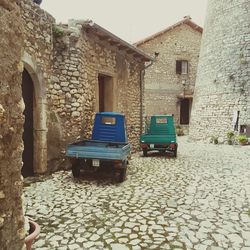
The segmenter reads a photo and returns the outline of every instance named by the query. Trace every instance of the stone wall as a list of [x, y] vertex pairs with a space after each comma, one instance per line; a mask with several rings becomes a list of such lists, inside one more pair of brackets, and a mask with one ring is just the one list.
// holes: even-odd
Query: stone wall
[[[152, 66], [146, 69], [145, 80], [145, 107], [147, 115], [158, 114], [174, 114], [175, 120], [179, 124], [180, 110], [180, 103], [177, 96], [182, 95], [184, 91], [183, 86], [183, 82], [184, 80], [186, 85], [185, 94], [192, 95], [195, 83], [196, 73], [200, 48], [200, 44], [202, 33], [183, 23], [153, 38], [141, 43], [139, 41], [137, 46], [145, 52], [154, 57], [155, 53], [159, 54]], [[176, 74], [176, 60], [187, 60], [189, 65], [188, 74]]]
[[0, 29], [0, 59], [1, 63], [0, 72], [0, 157], [0, 248], [4, 250], [9, 249], [23, 249], [25, 233], [21, 199], [22, 191], [21, 169], [22, 163], [21, 159], [22, 153], [22, 149], [23, 103], [21, 93], [21, 77], [22, 67], [20, 63], [23, 46], [23, 28], [20, 15], [19, 10], [14, 0], [10, 0], [6, 1], [0, 0], [0, 18], [1, 22]]
[[51, 123], [50, 117], [51, 119], [50, 109], [48, 108], [46, 92], [52, 75], [53, 53], [53, 40], [52, 31], [55, 20], [51, 15], [46, 12], [31, 0], [23, 0], [21, 3], [21, 9], [25, 30], [25, 46], [23, 59], [24, 67], [28, 72], [32, 79], [34, 87], [34, 129], [33, 133], [34, 137], [34, 173], [43, 173], [47, 171], [47, 159], [50, 158], [51, 154], [47, 155], [48, 151], [52, 151], [50, 147], [53, 147], [53, 141], [49, 145], [47, 142], [47, 132]]
[[[117, 104], [116, 111], [123, 113], [126, 117], [127, 125], [128, 139], [132, 146], [132, 151], [137, 151], [140, 149], [139, 144], [139, 137], [142, 132], [141, 129], [141, 117], [140, 116], [144, 114], [143, 102], [144, 98], [143, 92], [144, 86], [144, 82], [140, 75], [141, 69], [145, 66], [137, 61], [134, 61], [130, 59], [125, 60], [121, 60], [121, 56], [116, 55], [116, 62], [117, 80], [118, 78], [116, 90], [118, 91], [113, 94], [117, 94]], [[142, 105], [142, 111], [140, 110]]]
[[58, 26], [54, 28], [54, 59], [52, 83], [49, 87], [48, 98], [55, 112], [63, 125], [62, 129], [64, 140], [68, 142], [73, 140], [82, 133], [83, 120], [85, 116], [83, 112], [83, 106], [90, 107], [92, 103], [88, 96], [88, 92], [92, 92], [88, 79], [87, 73], [85, 70], [86, 63], [85, 62], [85, 54], [82, 47], [86, 44], [80, 34], [80, 31], [76, 30], [76, 32], [69, 30], [66, 26], [65, 28]]
[[[53, 17], [43, 10], [31, 0], [24, 0], [20, 2], [22, 18], [24, 23], [25, 33], [24, 40], [25, 44], [24, 55], [22, 59], [24, 66], [32, 80], [34, 88], [34, 128], [30, 132], [34, 137], [34, 159], [33, 166], [35, 174], [51, 172], [65, 167], [65, 148], [68, 143], [74, 141], [78, 136], [90, 138], [94, 115], [98, 110], [98, 75], [103, 74], [113, 78], [114, 92], [112, 88], [113, 111], [123, 112], [127, 117], [130, 130], [129, 139], [138, 149], [138, 137], [140, 133], [140, 69], [144, 67], [144, 62], [136, 59], [125, 53], [120, 53], [118, 48], [100, 42], [98, 38], [83, 32], [82, 24], [77, 26], [73, 21], [68, 25], [57, 26]], [[133, 112], [128, 108], [129, 104], [136, 108]]]
[[110, 77], [113, 82], [113, 90], [109, 95], [112, 100], [112, 111], [120, 112], [126, 115], [129, 135], [129, 140], [132, 144], [134, 149], [138, 149], [138, 137], [140, 133], [140, 71], [143, 67], [144, 63], [138, 61], [116, 50], [109, 45], [101, 42], [94, 36], [83, 31], [81, 25], [72, 27], [59, 26], [54, 29], [55, 40], [54, 41], [54, 70], [52, 83], [49, 88], [48, 97], [53, 106], [54, 110], [62, 124], [63, 138], [65, 144], [74, 141], [78, 137], [90, 138], [93, 124], [94, 114], [99, 111], [98, 102], [98, 75], [101, 74]]
[[[31, 75], [37, 74], [41, 74], [39, 81], [34, 83], [37, 89], [35, 94], [40, 95], [45, 94], [42, 92], [46, 92], [46, 88], [49, 84], [52, 73], [53, 55], [52, 51], [53, 49], [53, 42], [52, 31], [55, 20], [52, 16], [42, 9], [36, 4], [31, 0], [21, 0], [21, 6], [22, 16], [24, 24], [25, 30], [25, 53], [29, 55], [36, 65], [31, 65], [26, 61], [24, 59], [24, 67], [27, 67], [27, 69]], [[40, 89], [42, 93], [38, 93]], [[41, 96], [37, 97], [41, 99]]]
[[[93, 112], [99, 111], [98, 106], [98, 74], [103, 74], [112, 77], [113, 81], [113, 94], [111, 98], [113, 99], [113, 111], [123, 113], [126, 117], [129, 142], [131, 143], [133, 150], [137, 150], [139, 147], [138, 140], [140, 133], [140, 68], [142, 68], [144, 64], [134, 60], [116, 50], [112, 49], [106, 44], [99, 43], [92, 37], [85, 37], [87, 43], [82, 48], [87, 56], [85, 60], [85, 69], [87, 74], [90, 87], [88, 94], [89, 103], [91, 107], [87, 106], [87, 111], [85, 115], [93, 118]], [[89, 126], [85, 131], [91, 131], [93, 127]], [[84, 124], [94, 124], [88, 120]]]
[[202, 42], [201, 51], [195, 90], [194, 102], [191, 119], [190, 134], [191, 138], [199, 140], [214, 136], [225, 137], [226, 133], [233, 130], [233, 117], [236, 112], [240, 110], [239, 125], [250, 125], [250, 69], [249, 71], [250, 55], [249, 45], [250, 37], [249, 29], [250, 17], [250, 2], [247, 0], [223, 1], [209, 0], [208, 5], [207, 14]]
[[36, 61], [43, 72], [44, 79], [49, 79], [49, 73], [51, 72], [52, 56], [52, 49], [53, 47], [52, 40], [53, 42], [52, 33], [53, 24], [55, 23], [55, 19], [48, 13], [42, 9], [36, 4], [31, 0], [21, 0], [21, 11], [25, 29], [25, 51], [36, 59]]

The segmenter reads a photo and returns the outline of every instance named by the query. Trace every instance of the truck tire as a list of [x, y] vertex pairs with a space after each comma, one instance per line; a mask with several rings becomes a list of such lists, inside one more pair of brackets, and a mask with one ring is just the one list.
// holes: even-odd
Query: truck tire
[[147, 157], [148, 153], [147, 155], [147, 149], [143, 149], [143, 156], [146, 157]]
[[77, 162], [73, 163], [72, 166], [72, 173], [74, 178], [78, 178], [80, 175], [80, 168], [78, 160]]
[[176, 159], [177, 155], [177, 148], [174, 152], [174, 156]]
[[126, 170], [128, 169], [125, 168], [123, 169], [121, 169], [118, 181], [120, 183], [124, 182], [126, 178]]
[[127, 162], [124, 162], [123, 165], [123, 167], [120, 171], [118, 182], [120, 183], [124, 182], [126, 178], [127, 166]]

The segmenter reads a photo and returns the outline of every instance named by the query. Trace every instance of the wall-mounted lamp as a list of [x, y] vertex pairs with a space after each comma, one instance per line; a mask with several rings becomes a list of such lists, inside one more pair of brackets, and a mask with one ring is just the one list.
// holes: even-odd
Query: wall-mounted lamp
[[181, 82], [183, 87], [183, 97], [185, 97], [185, 92], [186, 88], [187, 84], [186, 86], [186, 80], [182, 80]]

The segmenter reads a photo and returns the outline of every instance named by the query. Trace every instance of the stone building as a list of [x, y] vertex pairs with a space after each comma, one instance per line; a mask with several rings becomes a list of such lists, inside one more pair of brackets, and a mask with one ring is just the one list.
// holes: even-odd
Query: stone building
[[145, 109], [146, 115], [159, 114], [174, 114], [176, 124], [188, 125], [191, 111], [193, 94], [200, 49], [200, 45], [202, 33], [202, 28], [193, 22], [190, 17], [184, 17], [184, 19], [177, 23], [159, 32], [136, 43], [135, 45], [146, 53], [152, 56], [156, 56], [156, 60], [152, 66], [146, 70], [145, 77]]
[[24, 70], [22, 76], [22, 91], [25, 105], [25, 109], [24, 113], [25, 117], [24, 130], [24, 137], [23, 135], [24, 145], [23, 159], [24, 165], [22, 171], [23, 176], [33, 175], [34, 173], [43, 173], [47, 168], [47, 153], [48, 149], [47, 145], [48, 118], [47, 120], [49, 107], [48, 109], [47, 90], [51, 79], [53, 67], [53, 44], [52, 29], [55, 23], [55, 19], [30, 0], [23, 0], [20, 4], [23, 22], [24, 24], [24, 53], [22, 59]]
[[23, 27], [20, 12], [15, 0], [7, 0], [9, 1], [0, 0], [0, 50], [0, 60], [1, 64], [0, 71], [0, 249], [4, 250], [13, 249], [24, 249], [24, 239], [25, 235], [21, 196], [22, 194], [22, 182], [20, 172], [22, 164], [22, 152], [23, 148], [22, 144], [23, 110], [23, 105], [21, 87], [21, 75], [22, 67], [20, 63], [23, 50]]
[[57, 26], [53, 17], [43, 10], [31, 0], [0, 0], [0, 40], [1, 44], [0, 51], [1, 64], [0, 71], [0, 192], [0, 249], [24, 249], [24, 239], [25, 235], [22, 202], [22, 180], [21, 175], [28, 176], [57, 170], [62, 167], [64, 160], [64, 150], [67, 143], [76, 140], [77, 136], [89, 137], [95, 112], [100, 111], [114, 111], [126, 114], [129, 140], [135, 151], [138, 147], [138, 137], [141, 132], [143, 123], [143, 73], [145, 66], [145, 62], [150, 62], [152, 58], [93, 22], [87, 21], [70, 21], [69, 25]]
[[201, 51], [196, 83], [190, 128], [190, 137], [197, 140], [206, 139], [212, 136], [219, 136], [223, 140], [227, 132], [235, 130], [241, 133], [245, 133], [249, 129], [250, 121], [250, 40], [250, 2], [247, 0], [241, 0], [229, 1], [223, 0], [219, 1], [213, 0], [209, 0], [201, 47]]
[[23, 60], [24, 65], [23, 80], [23, 95], [25, 104], [24, 151], [23, 157], [24, 165], [22, 172], [24, 176], [53, 171], [66, 166], [64, 152], [66, 144], [73, 141], [78, 137], [90, 137], [94, 115], [98, 111], [116, 111], [126, 115], [129, 139], [134, 151], [138, 149], [138, 138], [142, 128], [143, 99], [142, 90], [144, 86], [142, 74], [146, 63], [153, 59], [140, 50], [117, 37], [113, 34], [91, 21], [84, 21], [70, 20], [68, 25], [56, 25], [54, 18], [30, 0], [22, 0], [21, 7], [23, 20], [25, 24], [25, 44]]

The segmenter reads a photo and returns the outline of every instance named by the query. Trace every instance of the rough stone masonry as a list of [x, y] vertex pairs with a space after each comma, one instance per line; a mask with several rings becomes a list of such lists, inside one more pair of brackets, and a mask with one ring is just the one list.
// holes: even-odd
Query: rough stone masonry
[[250, 125], [250, 100], [249, 96], [250, 90], [250, 35], [249, 31], [250, 17], [250, 4], [249, 0], [237, 0], [233, 1], [223, 0], [222, 1], [210, 0], [208, 3], [207, 16], [202, 39], [200, 58], [197, 74], [193, 107], [191, 116], [190, 133], [190, 137], [194, 139], [205, 139], [212, 136], [225, 137], [227, 132], [233, 130], [233, 125], [237, 119], [237, 115], [239, 111], [239, 117], [237, 129], [239, 130], [242, 125]]
[[24, 55], [22, 59], [25, 69], [32, 79], [34, 90], [34, 122], [33, 130], [34, 140], [34, 150], [33, 173], [38, 174], [55, 171], [69, 166], [65, 160], [64, 150], [67, 144], [76, 140], [78, 136], [89, 138], [91, 134], [94, 114], [99, 111], [99, 97], [100, 91], [99, 84], [99, 77], [105, 77], [107, 85], [111, 86], [105, 90], [105, 97], [109, 106], [103, 111], [112, 111], [124, 113], [127, 119], [129, 141], [135, 152], [139, 147], [138, 137], [141, 133], [143, 106], [143, 91], [144, 85], [141, 72], [144, 68], [145, 61], [151, 61], [150, 57], [119, 38], [93, 23], [82, 20], [72, 20], [66, 25], [56, 25], [53, 17], [30, 0], [22, 0], [21, 5], [21, 10], [25, 31]]
[[17, 1], [12, 0], [6, 1], [0, 0], [0, 17], [1, 21], [0, 30], [0, 59], [1, 63], [0, 72], [0, 157], [0, 247], [2, 250], [9, 249], [23, 249], [25, 233], [23, 226], [23, 217], [21, 196], [22, 194], [22, 184], [20, 171], [22, 164], [22, 134], [23, 118], [22, 114], [23, 110], [23, 103], [21, 93], [21, 74], [22, 68], [20, 64], [23, 45], [23, 28], [19, 9], [16, 4]]

